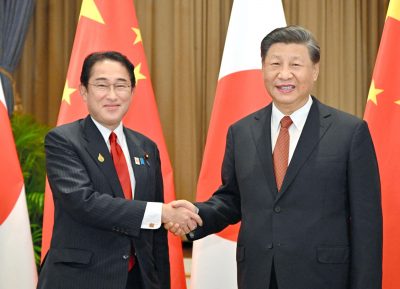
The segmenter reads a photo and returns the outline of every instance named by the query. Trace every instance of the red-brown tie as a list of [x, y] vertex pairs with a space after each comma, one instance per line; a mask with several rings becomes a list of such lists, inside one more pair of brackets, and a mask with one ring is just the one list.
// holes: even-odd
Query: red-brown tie
[[290, 138], [289, 134], [288, 129], [292, 123], [292, 119], [288, 116], [284, 116], [280, 121], [281, 125], [280, 131], [277, 139], [273, 154], [274, 169], [276, 182], [278, 191], [280, 191], [286, 172], [288, 166], [289, 148], [289, 142]]
[[[117, 142], [117, 138], [116, 133], [112, 132], [109, 138], [110, 142], [111, 154], [118, 177], [126, 199], [132, 200], [132, 190], [131, 186], [130, 177], [127, 164], [124, 154], [121, 147]], [[128, 268], [129, 271], [134, 267], [135, 260], [131, 254], [129, 259], [129, 263]]]

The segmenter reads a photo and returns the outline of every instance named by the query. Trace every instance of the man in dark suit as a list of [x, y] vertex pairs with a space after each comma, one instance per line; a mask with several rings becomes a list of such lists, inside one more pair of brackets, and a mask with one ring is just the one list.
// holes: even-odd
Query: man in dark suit
[[[299, 26], [290, 26], [274, 30], [264, 38], [261, 44], [262, 69], [266, 89], [273, 100], [271, 104], [233, 124], [228, 131], [225, 154], [222, 167], [222, 185], [207, 202], [195, 204], [204, 224], [189, 234], [188, 238], [194, 240], [219, 231], [229, 225], [242, 221], [237, 242], [237, 252], [238, 288], [243, 289], [381, 289], [382, 229], [382, 220], [379, 173], [373, 145], [366, 122], [323, 104], [309, 94], [319, 74], [320, 49], [310, 32]], [[176, 204], [193, 209], [188, 203], [181, 201]], [[168, 223], [165, 227], [177, 233], [181, 233]]]
[[48, 179], [53, 193], [55, 212], [53, 234], [50, 248], [41, 269], [38, 285], [39, 289], [170, 289], [170, 277], [167, 232], [161, 225], [162, 222], [172, 221], [181, 224], [181, 230], [188, 232], [202, 220], [195, 214], [186, 209], [178, 211], [171, 206], [163, 203], [163, 187], [159, 152], [155, 143], [143, 135], [124, 127], [121, 121], [130, 106], [135, 84], [134, 67], [126, 57], [117, 52], [92, 53], [85, 59], [82, 70], [80, 91], [87, 106], [90, 115], [83, 119], [55, 128], [46, 136], [45, 143]]

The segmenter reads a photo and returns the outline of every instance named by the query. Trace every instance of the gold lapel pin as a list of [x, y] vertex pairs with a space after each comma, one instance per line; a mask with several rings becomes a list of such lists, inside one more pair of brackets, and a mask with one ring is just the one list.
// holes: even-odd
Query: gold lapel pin
[[98, 157], [98, 161], [102, 163], [103, 161], [104, 163], [104, 157], [99, 153]]

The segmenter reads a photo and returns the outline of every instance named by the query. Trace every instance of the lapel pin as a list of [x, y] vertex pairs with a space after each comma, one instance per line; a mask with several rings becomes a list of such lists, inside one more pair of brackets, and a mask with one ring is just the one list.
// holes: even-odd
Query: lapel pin
[[104, 163], [104, 157], [99, 153], [98, 157], [98, 161], [102, 163], [103, 161]]
[[150, 158], [148, 154], [146, 153], [144, 156], [144, 158], [148, 166], [150, 166], [149, 158]]
[[134, 157], [134, 160], [136, 165], [140, 165], [140, 161], [138, 157]]
[[144, 165], [144, 159], [142, 158], [140, 158], [140, 165]]

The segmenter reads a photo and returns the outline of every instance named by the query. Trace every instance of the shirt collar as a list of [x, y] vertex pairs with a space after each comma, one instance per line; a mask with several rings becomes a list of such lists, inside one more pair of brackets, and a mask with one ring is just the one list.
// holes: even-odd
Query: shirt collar
[[96, 126], [98, 128], [106, 143], [107, 144], [109, 145], [109, 137], [112, 132], [113, 132], [117, 135], [117, 139], [120, 144], [123, 139], [124, 139], [123, 126], [121, 121], [118, 126], [112, 131], [97, 121], [91, 116], [91, 118]]
[[[296, 129], [300, 130], [301, 131], [304, 126], [306, 120], [309, 112], [311, 108], [313, 101], [310, 95], [306, 103], [300, 108], [292, 113], [290, 116]], [[273, 102], [272, 107], [271, 123], [271, 127], [275, 132], [279, 131], [281, 119], [285, 116], [275, 105]]]

